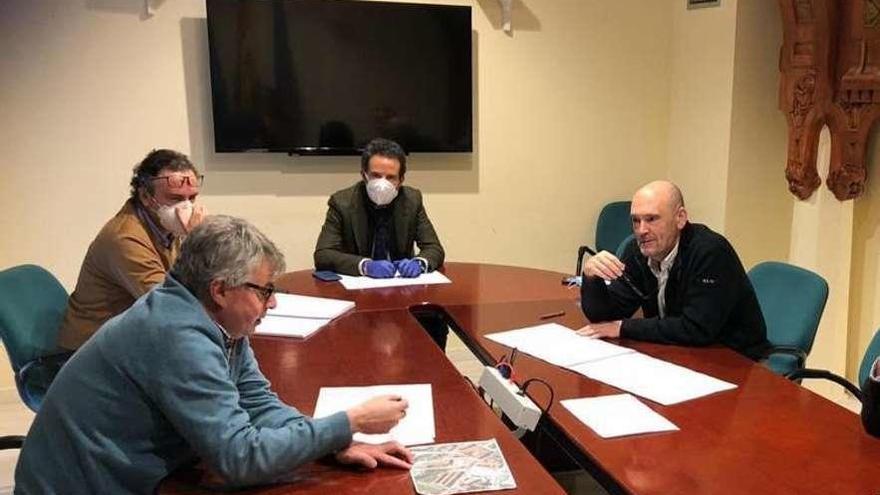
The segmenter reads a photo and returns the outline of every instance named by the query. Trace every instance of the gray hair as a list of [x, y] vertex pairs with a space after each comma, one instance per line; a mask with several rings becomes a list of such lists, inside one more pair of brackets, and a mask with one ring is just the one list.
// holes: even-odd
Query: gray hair
[[210, 302], [210, 284], [215, 280], [220, 280], [230, 287], [239, 286], [249, 281], [251, 275], [264, 261], [269, 264], [275, 276], [285, 271], [285, 257], [266, 236], [246, 220], [224, 215], [211, 215], [186, 236], [172, 271], [173, 276], [203, 302]]

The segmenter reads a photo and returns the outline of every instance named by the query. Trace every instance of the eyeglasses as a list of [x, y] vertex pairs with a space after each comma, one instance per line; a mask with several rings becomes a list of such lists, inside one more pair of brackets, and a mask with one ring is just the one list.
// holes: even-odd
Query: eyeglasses
[[174, 189], [182, 187], [185, 183], [193, 187], [197, 187], [201, 186], [204, 180], [204, 175], [198, 175], [194, 176], [187, 174], [176, 174], [174, 175], [170, 175], [154, 177], [149, 179], [151, 181], [163, 180], [167, 181], [169, 187]]
[[243, 285], [247, 287], [256, 291], [263, 302], [264, 303], [268, 302], [271, 297], [273, 296], [276, 291], [276, 287], [273, 285], [263, 286], [249, 282], [245, 282]]

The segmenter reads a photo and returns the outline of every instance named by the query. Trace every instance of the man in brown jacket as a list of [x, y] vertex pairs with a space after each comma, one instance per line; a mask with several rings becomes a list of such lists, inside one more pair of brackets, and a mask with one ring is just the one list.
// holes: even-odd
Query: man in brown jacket
[[109, 319], [130, 307], [136, 299], [164, 280], [165, 275], [176, 259], [181, 238], [203, 220], [206, 213], [204, 207], [194, 205], [203, 178], [185, 155], [172, 150], [161, 149], [152, 151], [134, 168], [131, 183], [131, 195], [117, 214], [106, 223], [88, 249], [75, 289], [70, 298], [59, 334], [59, 346], [69, 350], [76, 350]]

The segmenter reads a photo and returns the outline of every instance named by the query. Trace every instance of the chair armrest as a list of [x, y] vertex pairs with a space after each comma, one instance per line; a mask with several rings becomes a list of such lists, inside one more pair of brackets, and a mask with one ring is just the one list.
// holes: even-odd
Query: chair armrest
[[785, 354], [793, 356], [797, 359], [797, 367], [800, 369], [804, 369], [807, 353], [801, 349], [795, 346], [785, 345], [773, 345], [766, 353], [764, 357], [765, 359], [774, 354]]
[[794, 371], [785, 377], [793, 381], [804, 379], [825, 379], [837, 383], [846, 389], [861, 402], [865, 401], [862, 391], [857, 387], [845, 379], [837, 375], [826, 370], [820, 370], [804, 368]]
[[24, 436], [14, 435], [8, 435], [6, 436], [0, 436], [0, 450], [15, 449], [20, 449], [23, 445], [25, 438]]
[[575, 272], [575, 276], [580, 276], [582, 271], [583, 259], [587, 253], [592, 256], [596, 254], [596, 251], [590, 247], [585, 245], [581, 245], [583, 246], [579, 246], [577, 254], [577, 264]]
[[[18, 370], [15, 376], [19, 393], [27, 406], [36, 412], [36, 408], [39, 402], [31, 393], [31, 374], [37, 373], [38, 377], [43, 379], [41, 384], [47, 389], [51, 382], [69, 358], [72, 356], [73, 352], [61, 352], [61, 353], [42, 356], [28, 362]], [[39, 377], [41, 373], [43, 376]]]
[[54, 370], [53, 377], [73, 354], [73, 352], [63, 352], [61, 353], [48, 355], [39, 357], [26, 363], [19, 370], [17, 374], [18, 379], [24, 383], [33, 369], [40, 368]]

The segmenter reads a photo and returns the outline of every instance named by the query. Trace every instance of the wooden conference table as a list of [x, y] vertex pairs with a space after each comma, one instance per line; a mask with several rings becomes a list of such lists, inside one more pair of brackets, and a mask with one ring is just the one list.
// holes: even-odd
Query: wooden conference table
[[[558, 403], [562, 399], [621, 393], [613, 388], [521, 354], [514, 365], [520, 380], [536, 377], [545, 380], [554, 388], [555, 398], [542, 431], [581, 466], [589, 471], [612, 493], [659, 494], [739, 493], [758, 494], [880, 494], [880, 441], [863, 432], [858, 416], [723, 347], [689, 348], [621, 340], [621, 345], [738, 384], [736, 389], [670, 406], [642, 401], [677, 425], [681, 431], [602, 440]], [[444, 271], [453, 284], [358, 291], [347, 291], [339, 284], [316, 281], [308, 270], [288, 274], [277, 280], [278, 287], [300, 294], [356, 300], [356, 309], [304, 341], [264, 337], [253, 338], [253, 345], [263, 369], [282, 399], [310, 413], [321, 386], [408, 382], [433, 383], [438, 442], [497, 438], [517, 480], [519, 493], [559, 493], [559, 487], [510, 436], [411, 316], [414, 310], [442, 311], [456, 332], [484, 363], [494, 364], [508, 349], [484, 338], [485, 334], [539, 323], [539, 315], [565, 310], [564, 316], [553, 320], [574, 329], [586, 323], [577, 304], [578, 292], [560, 285], [562, 273], [485, 264], [447, 263]], [[413, 493], [406, 474], [389, 470], [363, 474], [315, 464], [297, 472], [299, 482], [259, 493], [321, 493], [333, 490], [349, 493]], [[528, 392], [537, 403], [546, 404], [549, 395], [537, 386]]]
[[[308, 414], [312, 413], [321, 387], [370, 385], [400, 383], [431, 383], [433, 392], [437, 443], [496, 439], [515, 478], [518, 488], [498, 493], [524, 494], [564, 494], [563, 490], [478, 395], [469, 382], [461, 376], [408, 310], [415, 301], [427, 301], [425, 293], [448, 303], [478, 301], [480, 284], [491, 284], [496, 271], [507, 283], [531, 270], [451, 264], [446, 274], [464, 282], [445, 286], [444, 297], [436, 296], [435, 288], [401, 288], [346, 292], [338, 283], [323, 283], [312, 278], [311, 271], [296, 272], [280, 278], [275, 284], [285, 291], [356, 300], [355, 310], [344, 315], [305, 340], [263, 336], [252, 336], [251, 343], [261, 368], [282, 400]], [[315, 462], [294, 471], [288, 483], [235, 492], [261, 494], [415, 494], [408, 471], [384, 468], [366, 472], [346, 469], [334, 464]], [[208, 484], [208, 474], [197, 469], [175, 475], [163, 483], [160, 493], [207, 493], [201, 486]], [[506, 287], [485, 291], [491, 302], [535, 299], [540, 286], [516, 290]], [[557, 275], [545, 271], [547, 287], [558, 291], [552, 296], [567, 295], [562, 291]]]

